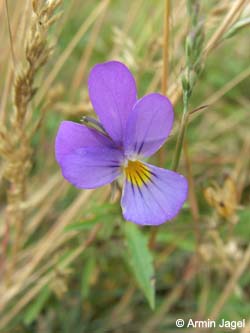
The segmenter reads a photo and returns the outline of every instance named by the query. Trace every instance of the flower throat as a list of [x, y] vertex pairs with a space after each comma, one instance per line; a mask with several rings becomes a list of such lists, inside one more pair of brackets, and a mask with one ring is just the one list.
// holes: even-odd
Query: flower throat
[[127, 165], [124, 169], [126, 178], [134, 185], [140, 186], [145, 185], [150, 182], [151, 178], [151, 173], [149, 169], [149, 168], [139, 161], [133, 161], [129, 160]]

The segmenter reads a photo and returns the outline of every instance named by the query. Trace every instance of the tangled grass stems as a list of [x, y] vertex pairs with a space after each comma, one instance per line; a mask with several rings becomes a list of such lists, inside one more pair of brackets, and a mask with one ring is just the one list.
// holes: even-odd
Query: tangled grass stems
[[64, 234], [59, 240], [58, 237], [64, 229], [65, 227], [77, 213], [80, 207], [88, 200], [92, 193], [93, 192], [83, 192], [78, 196], [73, 204], [66, 210], [64, 215], [59, 218], [57, 222], [41, 240], [35, 244], [35, 250], [31, 251], [32, 256], [29, 261], [29, 265], [25, 268], [21, 267], [16, 273], [15, 283], [12, 288], [9, 288], [9, 292], [1, 300], [2, 304], [9, 301], [16, 293], [26, 285], [25, 282], [35, 269], [41, 261], [59, 247], [62, 241], [70, 235]]
[[[87, 237], [86, 241], [69, 255], [65, 260], [61, 262], [60, 257], [56, 257], [56, 262], [52, 255], [65, 241], [70, 239], [76, 235], [76, 232], [62, 234], [62, 232], [65, 228], [77, 214], [79, 210], [89, 199], [93, 193], [92, 191], [88, 191], [79, 194], [72, 205], [66, 210], [58, 220], [57, 223], [50, 232], [46, 235], [46, 239], [43, 238], [33, 249], [29, 249], [29, 262], [28, 266], [20, 268], [16, 271], [14, 276], [15, 282], [12, 287], [8, 287], [8, 293], [4, 293], [5, 285], [4, 289], [0, 288], [1, 294], [5, 296], [1, 300], [0, 307], [4, 308], [19, 294], [28, 289], [28, 291], [24, 297], [20, 299], [20, 301], [14, 305], [13, 309], [9, 312], [5, 313], [1, 320], [0, 329], [5, 327], [14, 316], [42, 289], [42, 287], [51, 282], [55, 276], [55, 268], [58, 264], [61, 269], [66, 268], [74, 260], [94, 241], [97, 234], [101, 228], [101, 224], [96, 225]], [[42, 261], [42, 260], [52, 256], [52, 258], [45, 267], [42, 266], [39, 271], [35, 272], [35, 270]], [[99, 193], [106, 193], [101, 199], [106, 200], [109, 195], [109, 191], [103, 190]], [[52, 267], [52, 271], [48, 269]], [[59, 240], [59, 235], [61, 235]]]
[[86, 73], [87, 66], [89, 62], [90, 58], [95, 46], [96, 41], [100, 32], [102, 26], [109, 6], [105, 6], [100, 15], [99, 20], [96, 20], [93, 27], [90, 38], [90, 41], [87, 47], [80, 60], [79, 64], [76, 69], [73, 80], [72, 87], [72, 95], [74, 92], [74, 94], [79, 90], [81, 82], [82, 82]]
[[26, 195], [26, 179], [31, 167], [31, 157], [32, 151], [30, 139], [27, 135], [27, 115], [30, 102], [33, 98], [37, 90], [34, 86], [34, 80], [39, 69], [45, 65], [52, 51], [52, 47], [48, 45], [47, 38], [48, 31], [51, 25], [59, 18], [58, 14], [53, 14], [62, 1], [56, 0], [40, 5], [38, 0], [32, 2], [34, 17], [26, 40], [25, 57], [26, 62], [15, 74], [13, 92], [13, 112], [10, 117], [8, 122], [2, 125], [2, 156], [5, 162], [4, 178], [10, 183], [7, 192], [8, 205], [6, 211], [6, 219], [8, 224], [15, 227], [15, 238], [12, 249], [12, 261], [7, 275], [9, 280], [14, 266], [15, 266], [17, 254], [22, 246], [22, 241], [23, 225], [25, 221], [25, 215], [24, 210], [20, 207], [21, 203], [25, 201]]
[[[189, 12], [191, 16], [192, 28], [191, 34], [195, 34], [186, 40], [186, 59], [187, 63], [186, 72], [182, 78], [183, 98], [183, 110], [179, 132], [172, 166], [173, 170], [177, 170], [179, 164], [185, 132], [188, 125], [189, 117], [189, 111], [188, 109], [189, 101], [196, 79], [200, 72], [202, 63], [204, 63], [209, 52], [215, 48], [225, 32], [228, 30], [241, 14], [246, 4], [246, 0], [239, 0], [232, 6], [221, 24], [209, 40], [203, 51], [201, 48], [202, 38], [201, 24], [197, 20], [197, 10], [194, 10], [193, 6], [198, 6], [198, 2], [190, 2], [190, 8]], [[191, 54], [195, 54], [195, 59], [189, 59], [189, 58]]]
[[[38, 294], [40, 290], [55, 278], [56, 274], [55, 270], [54, 270], [43, 277], [39, 279], [39, 283], [35, 284], [25, 295], [20, 301], [16, 303], [12, 310], [7, 313], [2, 319], [0, 325], [0, 329], [6, 327], [12, 318], [16, 316], [22, 308], [26, 305]], [[101, 224], [97, 224], [90, 233], [86, 241], [73, 252], [60, 266], [60, 269], [63, 269], [69, 265], [73, 261], [89, 247], [95, 239], [98, 233], [101, 228]]]
[[61, 55], [53, 69], [49, 74], [45, 81], [44, 81], [43, 85], [37, 95], [36, 102], [39, 105], [42, 101], [45, 95], [48, 91], [53, 82], [64, 64], [67, 61], [74, 49], [93, 23], [102, 12], [108, 6], [110, 2], [110, 0], [105, 0], [100, 3], [98, 7], [94, 9], [92, 13], [89, 16], [86, 21], [84, 21], [74, 37], [72, 39], [67, 47]]

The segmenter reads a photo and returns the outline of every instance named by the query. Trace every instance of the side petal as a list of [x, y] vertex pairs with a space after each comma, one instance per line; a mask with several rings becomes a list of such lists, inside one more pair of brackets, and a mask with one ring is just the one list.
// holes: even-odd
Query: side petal
[[153, 93], [145, 96], [137, 102], [129, 116], [126, 129], [124, 146], [126, 155], [130, 156], [133, 155], [149, 156], [156, 152], [162, 145], [168, 136], [173, 126], [174, 114], [172, 105], [168, 98], [160, 94]]
[[88, 79], [89, 95], [93, 106], [102, 124], [107, 132], [118, 145], [122, 144], [126, 124], [128, 116], [132, 109], [136, 101], [136, 83], [131, 73], [126, 66], [119, 62], [115, 61], [112, 61], [96, 65], [91, 71]]
[[104, 148], [98, 147], [89, 147], [85, 148], [80, 148], [71, 153], [66, 155], [61, 159], [60, 164], [64, 178], [66, 179], [76, 187], [82, 189], [90, 189], [99, 187], [112, 182], [114, 180], [120, 175], [121, 171], [120, 165], [121, 165], [123, 157], [122, 153], [116, 149], [105, 147]]
[[60, 125], [57, 134], [55, 142], [55, 154], [57, 162], [60, 164], [62, 158], [71, 153], [77, 149], [85, 147], [112, 147], [112, 141], [97, 131], [89, 128], [81, 124], [76, 123], [69, 121], [63, 121]]
[[129, 221], [142, 225], [159, 225], [174, 218], [178, 213], [187, 198], [188, 186], [187, 180], [181, 175], [172, 171], [163, 169], [147, 164], [140, 163], [144, 166], [138, 171], [136, 176], [131, 177], [127, 177], [123, 191], [121, 202], [124, 218]]

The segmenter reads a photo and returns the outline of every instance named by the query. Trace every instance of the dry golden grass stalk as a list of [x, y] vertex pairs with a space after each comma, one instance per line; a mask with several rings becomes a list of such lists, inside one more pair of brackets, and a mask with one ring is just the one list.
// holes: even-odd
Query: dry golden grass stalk
[[[12, 82], [14, 73], [13, 72], [13, 64], [11, 60], [11, 51], [9, 47], [1, 49], [0, 63], [1, 67], [0, 68], [1, 74], [6, 77], [3, 81], [3, 87], [1, 87], [3, 92], [1, 96], [0, 113], [0, 123], [5, 121], [7, 114], [6, 108], [8, 101], [9, 97], [11, 94]], [[17, 16], [18, 11], [15, 11], [14, 14], [11, 13], [12, 20], [10, 30], [13, 36], [13, 42], [15, 42], [15, 36], [18, 29], [18, 14]], [[3, 25], [3, 29], [1, 29], [2, 34], [1, 39], [2, 45], [10, 45], [9, 40], [11, 40], [7, 31]], [[9, 18], [5, 14], [0, 20], [5, 22]], [[15, 47], [15, 54], [17, 50]], [[10, 26], [10, 22], [8, 25]]]
[[[91, 192], [86, 193], [81, 193], [75, 202], [70, 207], [68, 213], [65, 211], [57, 221], [57, 222], [41, 240], [36, 246], [30, 246], [28, 250], [24, 250], [17, 252], [17, 262], [18, 264], [13, 271], [13, 285], [7, 288], [2, 284], [0, 293], [6, 295], [5, 299], [1, 299], [0, 306], [3, 309], [11, 303], [16, 295], [24, 290], [25, 286], [28, 286], [38, 279], [43, 281], [43, 277], [47, 278], [47, 270], [44, 272], [44, 265], [42, 265], [42, 269], [38, 266], [41, 262], [41, 260], [48, 259], [50, 255], [57, 251], [58, 247], [69, 241], [74, 235], [70, 233], [64, 234], [64, 230], [65, 224], [71, 222], [74, 215], [78, 213], [84, 202], [90, 197]], [[33, 198], [24, 201], [20, 201], [20, 207], [23, 211], [31, 208], [35, 204], [40, 206], [33, 218], [29, 219], [32, 224], [25, 226], [25, 235], [32, 233], [37, 228], [46, 215], [48, 215], [49, 211], [62, 192], [62, 186], [57, 187], [58, 184], [56, 180], [51, 185], [51, 197], [49, 202], [45, 200], [44, 204], [40, 204], [44, 192], [38, 194], [38, 201]], [[31, 133], [39, 126], [31, 124], [32, 117], [28, 108], [24, 118], [24, 125], [31, 130], [27, 133]], [[92, 16], [91, 20], [83, 24], [84, 29], [80, 29], [78, 37], [83, 35], [94, 16]], [[56, 263], [53, 257], [53, 261], [49, 260], [47, 267], [52, 267]], [[106, 0], [100, 7], [100, 12], [110, 2]], [[23, 260], [29, 265], [24, 269]], [[82, 247], [77, 250], [78, 255], [82, 252]], [[34, 10], [37, 10], [41, 7], [33, 6]], [[77, 257], [73, 255], [71, 260]], [[50, 238], [55, 236], [54, 241]], [[66, 185], [64, 182], [59, 185]], [[27, 241], [27, 236], [23, 240]], [[46, 96], [46, 101], [49, 99]], [[94, 15], [97, 14], [96, 10]], [[66, 54], [69, 55], [70, 51]], [[27, 136], [30, 138], [30, 134]]]
[[91, 57], [91, 55], [94, 49], [104, 21], [108, 7], [106, 5], [100, 15], [99, 20], [95, 20], [97, 21], [95, 22], [91, 33], [90, 40], [80, 60], [79, 64], [76, 69], [74, 76], [72, 85], [72, 89], [74, 94], [79, 89], [80, 85], [83, 80], [86, 73], [87, 66]]
[[90, 27], [97, 18], [105, 9], [109, 4], [111, 0], [104, 0], [97, 6], [89, 16], [83, 23], [64, 51], [61, 55], [53, 69], [48, 76], [45, 81], [41, 89], [38, 94], [37, 99], [37, 103], [39, 104], [42, 100], [54, 81], [54, 80], [60, 71], [65, 62], [66, 62], [73, 51], [81, 39], [86, 33], [89, 29]]
[[7, 199], [8, 203], [6, 211], [6, 223], [14, 227], [15, 233], [15, 238], [12, 248], [12, 266], [15, 265], [16, 257], [17, 253], [22, 245], [22, 235], [23, 225], [25, 221], [25, 213], [21, 206], [25, 199], [26, 195], [26, 179], [31, 167], [31, 157], [32, 151], [30, 137], [27, 130], [30, 124], [29, 124], [27, 116], [30, 103], [35, 94], [37, 89], [34, 85], [35, 76], [41, 67], [45, 65], [52, 51], [52, 48], [47, 41], [48, 31], [51, 26], [60, 16], [54, 12], [61, 3], [61, 0], [56, 0], [45, 2], [44, 1], [32, 0], [33, 15], [30, 28], [25, 43], [25, 63], [19, 66], [20, 68], [14, 72], [13, 101], [13, 112], [5, 122], [1, 124], [1, 131], [0, 129], [1, 141], [0, 152], [4, 162], [4, 177], [10, 183], [7, 192]]
[[217, 46], [217, 44], [220, 40], [225, 32], [227, 31], [229, 27], [231, 27], [233, 23], [237, 20], [243, 11], [247, 3], [247, 0], [239, 0], [234, 2], [221, 24], [212, 36], [208, 42], [204, 52], [206, 56], [213, 48]]

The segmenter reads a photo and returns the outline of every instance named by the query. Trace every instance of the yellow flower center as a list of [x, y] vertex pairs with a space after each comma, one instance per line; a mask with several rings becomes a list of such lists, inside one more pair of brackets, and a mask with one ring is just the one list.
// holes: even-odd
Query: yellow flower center
[[151, 177], [151, 173], [149, 168], [145, 165], [139, 161], [133, 161], [129, 160], [127, 165], [124, 169], [125, 171], [125, 175], [128, 180], [129, 181], [134, 185], [141, 186], [146, 184], [150, 181]]

